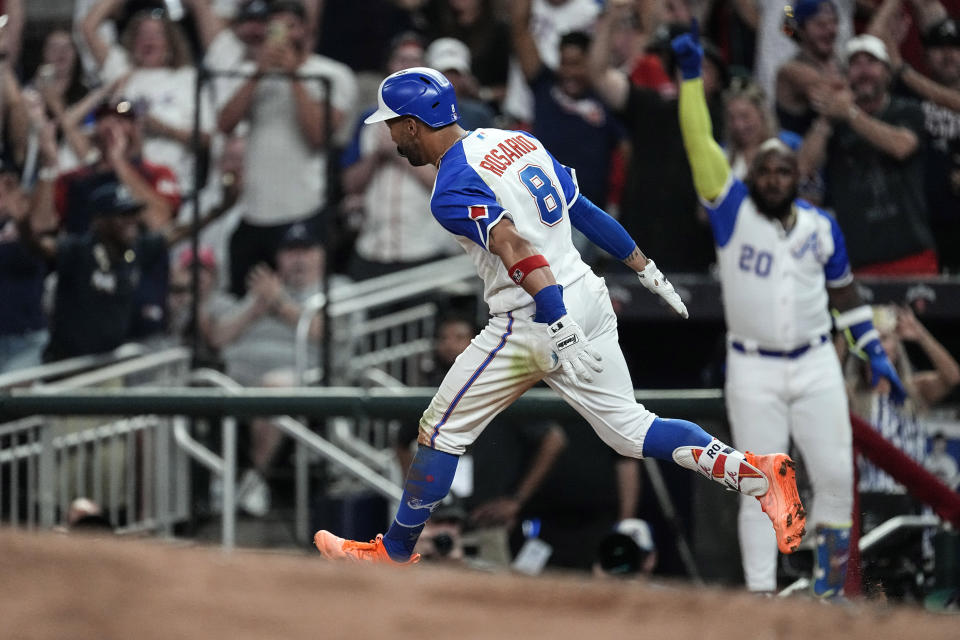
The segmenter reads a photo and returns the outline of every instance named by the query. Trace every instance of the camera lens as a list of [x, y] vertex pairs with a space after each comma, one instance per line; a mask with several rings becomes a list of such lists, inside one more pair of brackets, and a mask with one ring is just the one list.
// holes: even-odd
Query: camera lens
[[433, 537], [432, 542], [439, 556], [444, 557], [450, 554], [453, 549], [454, 541], [452, 537], [447, 533], [440, 533]]

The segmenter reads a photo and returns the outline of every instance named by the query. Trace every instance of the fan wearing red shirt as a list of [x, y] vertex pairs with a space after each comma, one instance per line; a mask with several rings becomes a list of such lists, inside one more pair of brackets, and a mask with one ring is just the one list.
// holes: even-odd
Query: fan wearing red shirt
[[94, 140], [100, 156], [97, 161], [87, 166], [60, 176], [55, 183], [54, 202], [61, 228], [70, 233], [85, 233], [89, 228], [92, 215], [89, 195], [101, 185], [115, 181], [125, 186], [135, 199], [146, 204], [141, 215], [141, 221], [149, 230], [159, 232], [168, 227], [174, 219], [181, 202], [181, 195], [176, 176], [169, 167], [152, 164], [141, 159], [141, 132], [135, 108], [130, 101], [121, 99], [103, 103], [95, 112]]

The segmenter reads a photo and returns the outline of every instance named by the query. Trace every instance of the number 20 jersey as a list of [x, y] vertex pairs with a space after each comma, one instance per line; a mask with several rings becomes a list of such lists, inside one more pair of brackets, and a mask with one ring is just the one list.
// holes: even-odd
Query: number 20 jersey
[[713, 203], [705, 202], [716, 244], [726, 322], [732, 338], [762, 347], [789, 350], [805, 344], [830, 331], [832, 323], [828, 310], [827, 287], [842, 287], [853, 281], [843, 235], [835, 219], [827, 213], [802, 200], [795, 200], [796, 223], [787, 233], [780, 223], [759, 213], [744, 183], [731, 177], [722, 194]]
[[434, 216], [444, 228], [451, 232], [473, 261], [484, 284], [484, 297], [492, 314], [500, 314], [532, 304], [532, 298], [512, 280], [500, 258], [489, 251], [490, 231], [505, 217], [509, 217], [521, 235], [547, 259], [558, 283], [566, 287], [581, 278], [589, 269], [572, 243], [569, 208], [579, 196], [575, 173], [555, 160], [540, 141], [523, 132], [494, 129], [476, 129], [452, 146], [441, 159], [431, 200], [431, 208]]

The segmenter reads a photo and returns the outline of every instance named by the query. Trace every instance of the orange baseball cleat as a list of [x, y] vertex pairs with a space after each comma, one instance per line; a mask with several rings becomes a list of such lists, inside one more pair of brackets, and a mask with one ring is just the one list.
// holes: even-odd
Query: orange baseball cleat
[[761, 496], [757, 496], [763, 510], [772, 521], [776, 534], [779, 550], [786, 555], [797, 551], [805, 531], [806, 514], [797, 490], [795, 464], [790, 457], [784, 454], [755, 455], [750, 452], [745, 452], [746, 461], [761, 470], [769, 481], [769, 489]]
[[390, 557], [382, 542], [383, 534], [378, 534], [374, 540], [366, 543], [341, 538], [325, 530], [319, 530], [314, 536], [314, 542], [319, 551], [328, 559], [396, 565], [405, 565], [414, 564], [420, 561], [420, 554], [413, 554], [407, 562], [397, 562]]

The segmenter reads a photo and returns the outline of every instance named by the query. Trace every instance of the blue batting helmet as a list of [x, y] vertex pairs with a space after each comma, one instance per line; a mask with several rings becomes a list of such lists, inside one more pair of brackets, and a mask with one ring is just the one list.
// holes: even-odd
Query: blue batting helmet
[[365, 119], [366, 125], [405, 115], [414, 116], [433, 128], [455, 123], [459, 118], [455, 94], [453, 86], [443, 74], [433, 69], [425, 67], [414, 67], [399, 71], [390, 75], [381, 83], [378, 93], [378, 110]]

